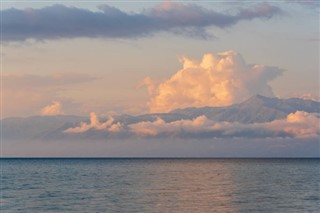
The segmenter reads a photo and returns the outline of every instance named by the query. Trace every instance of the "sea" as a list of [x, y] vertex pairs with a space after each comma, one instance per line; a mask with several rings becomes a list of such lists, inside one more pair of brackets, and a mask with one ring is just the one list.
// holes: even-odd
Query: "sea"
[[201, 212], [280, 212], [320, 212], [320, 159], [116, 159], [102, 158], [98, 159], [90, 158], [72, 159], [52, 158], [48, 159], [42, 158], [26, 159], [16, 158], [14, 159], [1, 159], [1, 200], [0, 213], [12, 212], [17, 213], [24, 212], [28, 213], [61, 212], [155, 212]]

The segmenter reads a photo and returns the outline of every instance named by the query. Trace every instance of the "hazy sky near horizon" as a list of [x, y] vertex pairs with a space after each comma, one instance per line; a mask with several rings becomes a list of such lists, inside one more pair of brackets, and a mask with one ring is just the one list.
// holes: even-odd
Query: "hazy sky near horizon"
[[[91, 112], [103, 115], [118, 113], [140, 114], [152, 111], [163, 112], [181, 107], [194, 106], [222, 106], [243, 101], [255, 93], [283, 98], [296, 97], [319, 98], [319, 1], [247, 1], [243, 2], [197, 1], [131, 1], [26, 1], [2, 1], [2, 95], [3, 117], [38, 115], [71, 114], [86, 115]], [[212, 70], [221, 70], [217, 73], [211, 73]], [[200, 89], [194, 85], [203, 85]]]

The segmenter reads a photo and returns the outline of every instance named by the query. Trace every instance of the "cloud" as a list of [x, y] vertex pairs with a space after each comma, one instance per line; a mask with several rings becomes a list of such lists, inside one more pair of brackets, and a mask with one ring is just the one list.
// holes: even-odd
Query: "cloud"
[[[157, 138], [192, 138], [196, 139], [217, 138], [245, 138], [249, 139], [258, 138], [310, 138], [319, 137], [320, 133], [320, 119], [319, 114], [309, 113], [302, 111], [297, 111], [297, 112], [289, 114], [286, 118], [263, 123], [250, 123], [228, 122], [221, 122], [210, 120], [206, 116], [202, 115], [192, 119], [181, 119], [173, 121], [166, 121], [158, 116], [152, 121], [141, 120], [129, 121], [116, 121], [113, 117], [109, 117], [105, 122], [100, 122], [95, 113], [90, 113], [90, 122], [81, 122], [78, 126], [69, 128], [64, 131], [64, 133], [85, 133], [91, 130], [102, 132], [114, 133], [115, 138], [128, 138], [135, 139], [136, 137]], [[103, 137], [107, 137], [109, 135], [103, 135]], [[90, 132], [88, 136], [92, 136]]]
[[156, 82], [154, 80], [149, 77], [145, 77], [139, 84], [137, 87], [138, 88], [142, 88], [140, 87], [146, 86], [147, 88], [147, 90], [149, 94], [153, 94], [155, 92], [156, 86]]
[[96, 78], [87, 74], [75, 73], [58, 73], [50, 75], [19, 74], [5, 74], [1, 76], [2, 80], [2, 94], [4, 114], [4, 117], [13, 116], [38, 114], [41, 108], [54, 100], [58, 101], [63, 104], [65, 113], [76, 113], [75, 109], [79, 109], [79, 103], [77, 103], [70, 97], [64, 97], [61, 95], [62, 91], [66, 91], [71, 86], [95, 80]]
[[152, 85], [153, 82], [147, 77], [145, 82], [152, 97], [148, 104], [151, 112], [167, 112], [173, 109], [191, 107], [214, 106], [225, 106], [241, 102], [256, 94], [267, 96], [273, 96], [272, 90], [268, 83], [272, 80], [279, 76], [283, 71], [276, 67], [260, 65], [251, 65], [246, 63], [240, 54], [233, 51], [228, 51], [216, 54], [205, 54], [200, 62], [185, 57], [181, 58], [183, 68], [168, 79], [157, 85]]
[[57, 101], [53, 101], [52, 104], [46, 106], [41, 110], [40, 114], [44, 116], [48, 116], [57, 115], [63, 114], [62, 109], [62, 105], [61, 103]]
[[111, 117], [106, 121], [102, 123], [99, 120], [97, 116], [93, 111], [91, 114], [90, 112], [90, 123], [82, 122], [81, 122], [79, 126], [71, 128], [68, 129], [63, 132], [68, 133], [83, 133], [87, 131], [92, 129], [97, 130], [115, 133], [119, 132], [121, 130], [121, 126], [122, 126], [119, 122], [115, 123], [114, 124], [114, 119]]
[[181, 132], [199, 133], [208, 131], [212, 129], [211, 127], [215, 124], [204, 116], [200, 116], [192, 120], [181, 120], [170, 122], [166, 122], [162, 119], [158, 117], [155, 121], [144, 121], [129, 125], [129, 129], [133, 132], [140, 135], [150, 135], [155, 136], [163, 133], [170, 134], [168, 133], [177, 134]]
[[251, 8], [239, 9], [234, 13], [226, 13], [218, 12], [192, 4], [172, 3], [166, 2], [150, 9], [145, 9], [139, 13], [128, 12], [128, 13], [107, 5], [102, 5], [97, 8], [101, 11], [95, 12], [85, 9], [60, 5], [55, 5], [37, 9], [28, 8], [24, 9], [18, 9], [12, 8], [1, 11], [3, 19], [2, 23], [3, 37], [3, 41], [24, 41], [28, 39], [34, 39], [38, 40], [68, 38], [86, 37], [91, 38], [134, 38], [151, 35], [160, 32], [169, 32], [173, 33], [206, 38], [212, 36], [207, 32], [207, 28], [213, 26], [221, 28], [229, 27], [236, 24], [240, 21], [258, 18], [268, 19], [283, 12], [277, 7], [264, 3], [257, 4]]
[[315, 101], [320, 102], [320, 96], [319, 91], [315, 91], [316, 93], [317, 94], [311, 93], [296, 93], [292, 96], [295, 97], [300, 98], [302, 99]]
[[297, 111], [297, 112], [289, 114], [286, 119], [277, 120], [270, 122], [262, 123], [246, 124], [235, 122], [214, 122], [203, 115], [191, 120], [179, 120], [171, 122], [166, 122], [160, 118], [158, 118], [154, 121], [144, 121], [128, 125], [128, 129], [137, 135], [157, 137], [166, 136], [190, 137], [195, 138], [231, 138], [235, 137], [240, 138], [258, 138], [299, 137], [315, 137], [320, 135], [320, 120], [316, 115], [301, 111]]
[[297, 111], [297, 112], [289, 114], [286, 119], [287, 120], [276, 120], [272, 122], [264, 124], [263, 126], [264, 126], [271, 129], [275, 131], [280, 130], [289, 134], [291, 134], [297, 137], [311, 136], [315, 136], [320, 135], [320, 120], [317, 114], [313, 114], [302, 111]]

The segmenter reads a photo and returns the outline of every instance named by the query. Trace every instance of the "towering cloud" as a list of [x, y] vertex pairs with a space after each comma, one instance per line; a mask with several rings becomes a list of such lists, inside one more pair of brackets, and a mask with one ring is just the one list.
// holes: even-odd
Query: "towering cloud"
[[267, 96], [273, 96], [272, 90], [268, 83], [282, 73], [282, 70], [276, 67], [260, 65], [252, 65], [245, 62], [241, 55], [233, 51], [228, 51], [216, 54], [208, 54], [204, 55], [201, 61], [197, 61], [184, 57], [180, 60], [184, 67], [168, 79], [157, 85], [152, 85], [152, 81], [147, 77], [145, 82], [152, 97], [148, 104], [151, 112], [166, 112], [178, 108], [192, 107], [213, 106], [225, 106], [241, 102], [256, 94]]
[[40, 113], [41, 113], [41, 115], [45, 116], [49, 116], [63, 114], [62, 109], [62, 105], [61, 103], [57, 101], [53, 101], [52, 104], [46, 106], [42, 109]]
[[162, 31], [200, 37], [205, 37], [212, 36], [206, 31], [208, 27], [214, 26], [221, 28], [229, 27], [236, 24], [240, 21], [258, 18], [267, 19], [282, 13], [279, 8], [265, 3], [259, 4], [249, 8], [239, 9], [233, 13], [225, 12], [219, 12], [208, 9], [192, 4], [170, 3], [167, 2], [150, 9], [146, 9], [139, 13], [128, 13], [107, 5], [98, 6], [99, 12], [95, 12], [85, 9], [60, 5], [55, 5], [38, 9], [29, 8], [24, 10], [11, 8], [1, 11], [2, 15], [2, 28], [3, 34], [2, 39], [5, 41], [23, 41], [27, 39], [37, 39], [35, 40], [84, 37], [95, 38], [134, 38], [149, 35]]

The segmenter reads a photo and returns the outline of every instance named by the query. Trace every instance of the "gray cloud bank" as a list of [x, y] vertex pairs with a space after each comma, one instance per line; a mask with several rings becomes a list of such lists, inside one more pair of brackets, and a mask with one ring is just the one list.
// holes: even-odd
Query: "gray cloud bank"
[[83, 37], [92, 38], [134, 38], [152, 35], [159, 32], [168, 32], [203, 38], [207, 38], [213, 35], [207, 32], [207, 28], [213, 26], [220, 28], [225, 28], [236, 24], [240, 21], [258, 18], [267, 19], [282, 13], [281, 8], [264, 3], [257, 4], [251, 8], [239, 9], [233, 13], [225, 12], [219, 12], [201, 7], [194, 4], [168, 3], [168, 2], [149, 9], [145, 9], [139, 13], [125, 12], [113, 7], [106, 5], [102, 5], [97, 8], [101, 11], [96, 12], [85, 9], [64, 6], [59, 4], [38, 9], [27, 8], [23, 10], [14, 8], [2, 10], [2, 21], [3, 41], [24, 41], [28, 39], [40, 40]]

